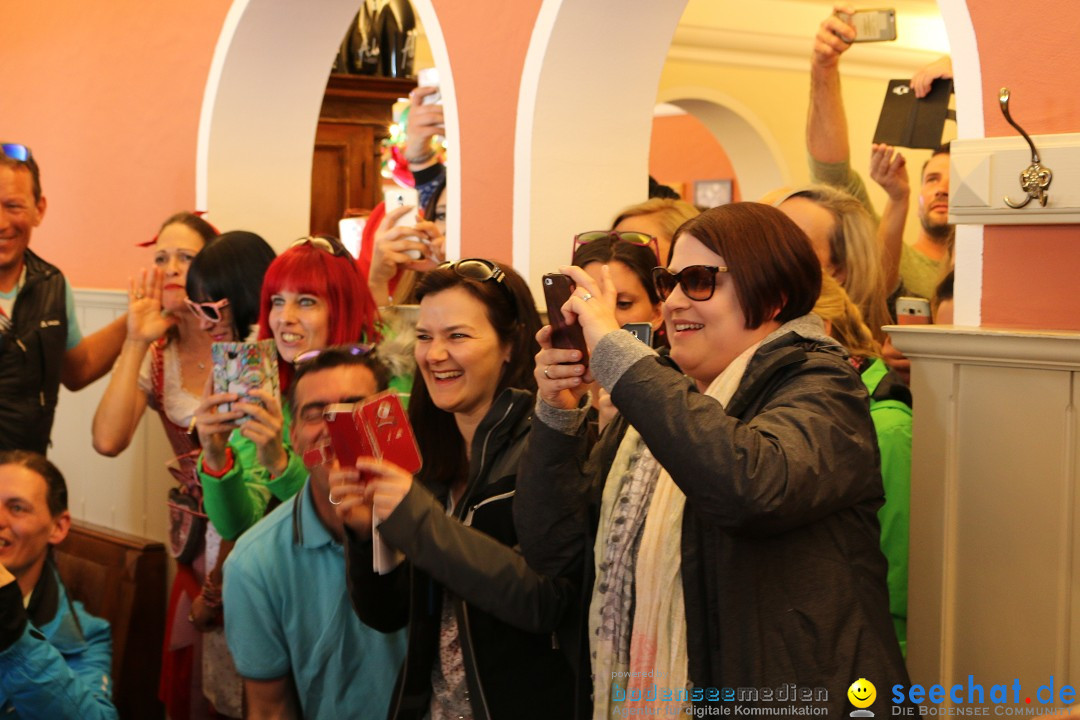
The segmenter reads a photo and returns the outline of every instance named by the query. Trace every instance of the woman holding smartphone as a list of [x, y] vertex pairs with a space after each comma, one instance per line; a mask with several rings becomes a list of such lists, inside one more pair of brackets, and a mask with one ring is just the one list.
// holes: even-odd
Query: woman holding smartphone
[[[674, 236], [669, 268], [654, 271], [671, 347], [670, 361], [618, 329], [614, 314], [616, 294], [608, 272], [599, 283], [578, 268], [568, 268], [578, 287], [563, 308], [564, 316], [581, 324], [590, 355], [590, 368], [577, 364], [579, 352], [552, 348], [546, 327], [540, 334], [535, 373], [539, 398], [529, 445], [521, 463], [515, 519], [523, 554], [536, 571], [556, 576], [584, 566], [591, 593], [587, 635], [594, 679], [594, 718], [609, 718], [624, 707], [680, 712], [690, 705], [711, 704], [706, 688], [778, 688], [787, 683], [827, 690], [828, 714], [847, 712], [843, 689], [861, 676], [881, 687], [908, 681], [889, 615], [885, 560], [880, 551], [876, 511], [881, 506], [882, 487], [865, 387], [837, 344], [824, 335], [819, 318], [809, 314], [821, 287], [821, 269], [805, 235], [779, 210], [752, 202], [717, 207], [684, 224]], [[579, 403], [589, 373], [609, 392], [619, 414], [589, 455]], [[888, 714], [886, 697], [879, 694], [874, 710]]]
[[[203, 449], [198, 465], [207, 514], [223, 538], [233, 540], [263, 516], [272, 495], [282, 501], [295, 495], [308, 475], [301, 458], [293, 453], [288, 439], [291, 417], [279, 399], [256, 389], [259, 404], [241, 401], [232, 393], [207, 394], [195, 417]], [[332, 345], [378, 341], [377, 310], [353, 259], [336, 238], [304, 237], [270, 263], [262, 279], [258, 305], [258, 339], [272, 338], [277, 349], [281, 393], [288, 392], [297, 356]], [[209, 313], [215, 305], [230, 308], [227, 285], [205, 294], [207, 301], [198, 304]], [[210, 331], [216, 340], [242, 340], [247, 334], [237, 327], [233, 336], [223, 315]], [[218, 408], [222, 403], [233, 403], [232, 409], [222, 413]], [[241, 426], [236, 422], [245, 415], [247, 419]]]
[[[354, 607], [363, 622], [386, 633], [409, 627], [409, 644], [389, 718], [572, 718], [575, 703], [573, 672], [553, 637], [575, 597], [573, 582], [536, 575], [517, 552], [511, 514], [518, 463], [527, 437], [534, 400], [531, 362], [539, 320], [527, 285], [512, 269], [483, 259], [468, 259], [445, 265], [422, 276], [417, 287], [420, 308], [416, 331], [417, 374], [409, 414], [425, 464], [416, 477], [389, 463], [361, 457], [356, 467], [371, 478], [366, 485], [352, 481], [334, 489], [339, 513], [348, 527], [346, 549], [348, 574]], [[373, 573], [372, 515], [378, 524], [381, 542], [404, 554], [405, 561], [386, 576]]]

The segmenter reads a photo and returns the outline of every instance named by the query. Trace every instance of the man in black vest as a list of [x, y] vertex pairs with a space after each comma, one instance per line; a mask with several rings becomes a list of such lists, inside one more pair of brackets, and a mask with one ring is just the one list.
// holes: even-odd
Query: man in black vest
[[39, 169], [29, 149], [22, 145], [0, 143], [0, 449], [27, 449], [44, 454], [48, 446], [61, 381], [70, 390], [79, 390], [108, 372], [119, 353], [126, 333], [124, 316], [85, 338], [78, 329], [71, 290], [60, 271], [27, 249], [33, 229], [39, 225], [46, 210], [46, 198], [42, 195]]

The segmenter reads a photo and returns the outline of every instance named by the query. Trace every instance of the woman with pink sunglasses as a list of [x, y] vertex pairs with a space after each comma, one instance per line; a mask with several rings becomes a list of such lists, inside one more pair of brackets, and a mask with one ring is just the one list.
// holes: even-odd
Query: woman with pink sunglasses
[[[185, 308], [185, 286], [189, 268], [198, 254], [217, 241], [218, 231], [195, 213], [182, 212], [169, 217], [149, 244], [153, 250], [153, 268], [130, 281], [127, 336], [93, 420], [92, 437], [94, 448], [103, 455], [117, 456], [130, 445], [147, 406], [158, 412], [176, 458], [169, 468], [178, 484], [175, 491], [187, 498], [195, 497], [198, 482], [193, 463], [199, 446], [188, 430], [210, 370], [210, 338], [200, 330], [197, 318]], [[192, 666], [201, 662], [201, 643], [198, 637], [184, 642], [180, 623], [185, 623], [186, 607], [198, 594], [206, 571], [202, 537], [197, 536], [188, 544], [173, 542], [170, 549], [179, 562], [170, 598], [160, 691], [170, 717], [179, 718], [206, 712], [206, 702], [192, 694], [190, 684], [176, 679], [192, 677]]]

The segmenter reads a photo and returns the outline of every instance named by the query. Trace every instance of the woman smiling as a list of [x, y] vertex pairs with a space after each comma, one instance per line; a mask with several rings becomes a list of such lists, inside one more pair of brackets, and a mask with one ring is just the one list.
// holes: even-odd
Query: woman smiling
[[[681, 227], [674, 237], [669, 268], [654, 271], [675, 366], [619, 329], [614, 313], [616, 294], [608, 272], [599, 283], [577, 268], [568, 268], [578, 285], [562, 312], [582, 325], [592, 363], [586, 370], [576, 352], [550, 347], [550, 329], [541, 330], [536, 364], [539, 398], [530, 444], [521, 464], [515, 518], [522, 549], [532, 568], [550, 575], [568, 574], [583, 559], [592, 593], [587, 633], [595, 685], [594, 718], [607, 718], [629, 697], [645, 698], [652, 676], [666, 678], [655, 700], [642, 702], [678, 712], [689, 704], [686, 688], [777, 687], [786, 683], [829, 688], [829, 715], [846, 712], [842, 690], [855, 677], [872, 677], [879, 686], [907, 680], [890, 618], [876, 512], [882, 501], [882, 486], [865, 388], [838, 345], [825, 336], [819, 319], [809, 313], [821, 287], [821, 269], [805, 235], [777, 209], [754, 203], [738, 203], [709, 210]], [[588, 458], [578, 405], [589, 371], [609, 393], [619, 413]]]

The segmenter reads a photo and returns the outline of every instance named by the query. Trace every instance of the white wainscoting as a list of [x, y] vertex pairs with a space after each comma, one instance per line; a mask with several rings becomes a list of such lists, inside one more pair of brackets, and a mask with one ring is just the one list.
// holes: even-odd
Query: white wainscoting
[[[62, 388], [52, 434], [53, 444], [48, 456], [65, 474], [69, 489], [69, 507], [75, 518], [163, 542], [167, 540], [167, 519], [166, 498], [173, 481], [164, 467], [173, 454], [156, 413], [146, 412], [130, 446], [116, 458], [101, 457], [92, 447], [91, 423], [99, 401], [110, 379], [106, 376], [76, 394]], [[121, 291], [79, 290], [74, 291], [79, 326], [85, 336], [127, 311], [127, 293]]]
[[914, 431], [911, 500], [908, 664], [913, 684], [966, 684], [969, 674], [985, 688], [1019, 679], [1026, 697], [1045, 684], [1074, 683], [1080, 663], [1080, 470], [1077, 466], [1080, 432], [1076, 414], [1080, 393], [1080, 333], [1024, 332], [938, 326], [889, 328], [894, 344], [913, 361]]

